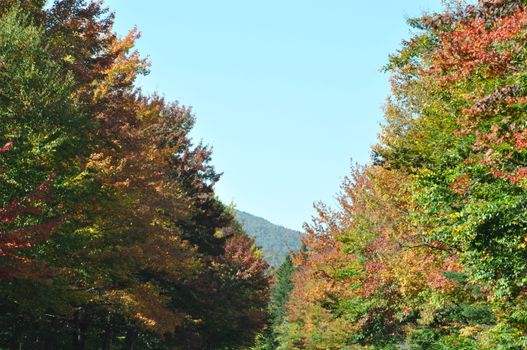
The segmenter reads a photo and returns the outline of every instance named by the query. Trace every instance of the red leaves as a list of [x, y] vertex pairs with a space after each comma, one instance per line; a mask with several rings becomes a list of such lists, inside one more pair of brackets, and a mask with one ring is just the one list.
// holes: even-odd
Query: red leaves
[[245, 236], [237, 236], [228, 240], [225, 245], [224, 261], [231, 266], [236, 269], [235, 276], [242, 280], [248, 280], [256, 278], [261, 278], [265, 273], [268, 267], [268, 265], [261, 257], [257, 256], [255, 249], [255, 244], [254, 239], [251, 239]]
[[514, 144], [517, 150], [522, 151], [526, 149], [527, 149], [527, 129], [524, 130], [514, 136]]
[[[0, 148], [0, 155], [7, 152], [13, 148], [14, 144], [13, 142], [7, 142], [5, 145]], [[4, 170], [6, 169], [0, 168], [0, 169], [0, 174], [6, 171]]]
[[499, 178], [505, 179], [509, 181], [514, 184], [517, 184], [524, 179], [527, 178], [527, 167], [518, 167], [513, 173], [497, 170], [493, 170], [492, 174], [496, 177]]
[[12, 149], [14, 145], [14, 143], [13, 142], [9, 142], [4, 145], [4, 146], [0, 148], [0, 154], [4, 153]]
[[38, 186], [35, 191], [25, 198], [18, 200], [14, 200], [4, 207], [0, 209], [0, 257], [5, 257], [12, 261], [8, 264], [4, 264], [0, 265], [0, 280], [11, 278], [31, 278], [32, 262], [30, 259], [24, 257], [20, 254], [20, 250], [31, 248], [35, 245], [46, 241], [59, 226], [64, 222], [64, 218], [49, 219], [45, 222], [26, 225], [24, 223], [29, 215], [40, 215], [42, 210], [39, 204], [50, 199], [49, 195], [45, 193], [49, 188], [49, 180]]
[[478, 18], [460, 24], [451, 32], [445, 32], [440, 35], [440, 47], [433, 55], [433, 66], [428, 73], [439, 73], [444, 74], [442, 81], [454, 81], [467, 76], [476, 69], [485, 67], [488, 75], [500, 75], [505, 73], [514, 54], [522, 50], [522, 45], [512, 40], [506, 45], [501, 45], [506, 41], [523, 34], [523, 30], [527, 24], [527, 15], [523, 10], [519, 10], [510, 16], [498, 19], [490, 28], [484, 19]]

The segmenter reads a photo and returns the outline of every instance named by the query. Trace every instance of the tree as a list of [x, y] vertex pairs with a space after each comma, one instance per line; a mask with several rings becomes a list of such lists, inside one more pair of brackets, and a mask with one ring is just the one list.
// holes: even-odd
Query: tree
[[2, 302], [0, 345], [10, 348], [110, 348], [117, 346], [128, 348], [235, 348], [250, 344], [265, 321], [264, 312], [268, 297], [267, 267], [254, 245], [237, 227], [232, 216], [214, 194], [214, 184], [220, 179], [210, 164], [211, 151], [201, 144], [194, 146], [189, 136], [195, 119], [189, 109], [155, 96], [145, 97], [135, 85], [136, 76], [147, 73], [148, 63], [132, 48], [139, 34], [134, 30], [120, 39], [112, 30], [113, 18], [99, 1], [65, 0], [56, 2], [47, 10], [40, 1], [24, 1], [17, 10], [10, 10], [12, 3], [0, 3], [5, 39], [0, 40], [1, 65], [0, 90], [8, 103], [0, 127], [2, 180], [2, 217], [10, 219], [2, 224], [2, 238], [39, 231], [39, 240], [48, 239], [38, 246], [33, 236], [19, 242], [17, 248], [24, 246], [23, 258], [47, 269], [47, 278], [23, 280], [17, 276], [8, 282], [0, 282]]
[[281, 330], [286, 322], [287, 311], [286, 306], [289, 300], [289, 296], [293, 288], [293, 285], [291, 280], [294, 270], [291, 256], [289, 254], [279, 268], [273, 272], [273, 282], [271, 290], [271, 298], [268, 309], [268, 323], [266, 327], [258, 337], [254, 350], [268, 350], [277, 349], [280, 344], [279, 338]]
[[392, 74], [392, 94], [387, 105], [385, 122], [378, 143], [374, 148], [373, 164], [353, 173], [351, 180], [345, 183], [339, 209], [333, 212], [322, 206], [313, 224], [309, 226], [308, 251], [300, 256], [288, 313], [290, 323], [282, 347], [303, 349], [357, 347], [386, 348], [400, 346], [422, 349], [522, 349], [525, 341], [525, 316], [519, 309], [525, 306], [526, 258], [525, 221], [525, 51], [527, 10], [523, 1], [482, 1], [472, 4], [454, 3], [441, 12], [409, 20], [416, 32], [391, 59], [386, 69]]

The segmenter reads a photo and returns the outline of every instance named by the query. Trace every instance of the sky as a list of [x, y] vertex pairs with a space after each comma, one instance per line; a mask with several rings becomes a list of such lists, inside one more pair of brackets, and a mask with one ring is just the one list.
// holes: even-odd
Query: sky
[[177, 100], [182, 105], [191, 106], [196, 117], [196, 125], [192, 133], [193, 138], [213, 147], [213, 166], [224, 175], [216, 186], [218, 197], [227, 204], [234, 203], [237, 208], [290, 228], [298, 229], [315, 214], [312, 203], [321, 201], [333, 206], [343, 178], [349, 174], [352, 163], [366, 164], [370, 158], [370, 146], [375, 143], [383, 116], [383, 106], [389, 93], [389, 77], [380, 70], [387, 62], [388, 56], [399, 48], [401, 40], [410, 36], [407, 18], [440, 8], [440, 0], [380, 0], [374, 1], [344, 0], [151, 0], [147, 3], [137, 0], [107, 0], [106, 4], [116, 13], [116, 31], [122, 36], [135, 25], [143, 35], [136, 45], [142, 55], [148, 56], [151, 63], [151, 73], [137, 82], [147, 94], [156, 92], [170, 100]]

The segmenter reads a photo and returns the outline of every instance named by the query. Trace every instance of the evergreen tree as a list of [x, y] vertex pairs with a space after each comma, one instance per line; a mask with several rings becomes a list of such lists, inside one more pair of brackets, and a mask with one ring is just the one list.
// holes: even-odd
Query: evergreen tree
[[273, 278], [274, 281], [271, 290], [271, 300], [269, 306], [269, 321], [267, 326], [258, 338], [257, 345], [252, 349], [259, 350], [274, 350], [278, 348], [280, 343], [279, 341], [281, 329], [287, 321], [287, 311], [286, 307], [289, 299], [289, 295], [293, 288], [293, 286], [291, 278], [295, 269], [293, 265], [291, 256], [287, 256], [285, 260], [279, 268], [273, 272]]

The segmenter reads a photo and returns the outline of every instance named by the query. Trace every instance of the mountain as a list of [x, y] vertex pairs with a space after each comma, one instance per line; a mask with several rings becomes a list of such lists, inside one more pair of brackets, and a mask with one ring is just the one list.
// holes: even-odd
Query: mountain
[[289, 253], [290, 250], [295, 251], [300, 250], [302, 233], [298, 231], [286, 228], [282, 226], [274, 224], [264, 219], [236, 209], [235, 213], [236, 217], [241, 224], [248, 235], [255, 238], [257, 245], [262, 248], [264, 257], [269, 264], [274, 267], [278, 267]]

